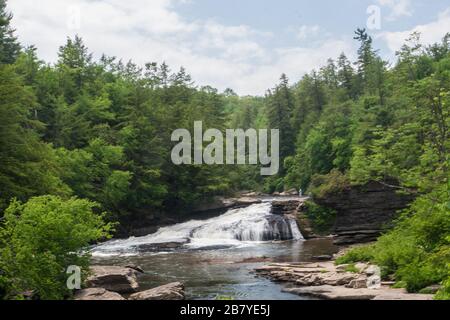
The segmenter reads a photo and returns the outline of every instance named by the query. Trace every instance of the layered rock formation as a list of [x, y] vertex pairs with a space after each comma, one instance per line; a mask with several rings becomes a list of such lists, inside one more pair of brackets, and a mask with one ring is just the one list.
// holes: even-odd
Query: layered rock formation
[[434, 295], [428, 294], [409, 294], [403, 289], [393, 289], [386, 283], [379, 283], [375, 286], [372, 286], [372, 278], [376, 269], [375, 266], [371, 266], [366, 264], [347, 265], [335, 266], [333, 262], [323, 262], [319, 263], [299, 263], [295, 264], [285, 263], [278, 263], [272, 264], [255, 269], [256, 274], [270, 279], [274, 281], [290, 284], [283, 291], [289, 293], [329, 300], [432, 300]]
[[341, 245], [374, 241], [392, 222], [398, 215], [398, 211], [406, 208], [410, 202], [415, 198], [410, 195], [403, 195], [398, 193], [398, 189], [376, 182], [371, 182], [363, 186], [350, 187], [337, 193], [328, 194], [322, 197], [315, 197], [313, 201], [320, 205], [334, 209], [337, 213], [334, 229], [334, 233], [337, 235], [336, 244]]
[[307, 216], [303, 213], [302, 208], [307, 198], [299, 198], [297, 199], [277, 200], [272, 202], [272, 206], [271, 213], [275, 215], [281, 215], [289, 217], [295, 219], [302, 235], [306, 240], [311, 239], [319, 237], [314, 233], [311, 222]]

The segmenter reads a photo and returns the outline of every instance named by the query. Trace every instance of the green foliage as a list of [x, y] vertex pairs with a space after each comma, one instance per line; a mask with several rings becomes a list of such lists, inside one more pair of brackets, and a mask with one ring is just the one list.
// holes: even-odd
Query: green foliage
[[325, 198], [329, 195], [341, 192], [345, 190], [350, 186], [350, 182], [347, 176], [343, 174], [338, 170], [334, 169], [329, 174], [325, 175], [315, 175], [312, 179], [310, 186], [310, 190], [313, 196], [319, 198]]
[[0, 230], [0, 269], [4, 274], [1, 281], [6, 288], [8, 297], [20, 297], [21, 293], [31, 289], [40, 299], [62, 299], [71, 295], [66, 285], [67, 276], [66, 271], [69, 266], [74, 265], [81, 267], [84, 278], [87, 273], [89, 262], [89, 255], [83, 250], [93, 241], [107, 238], [112, 230], [112, 225], [103, 223], [104, 214], [95, 214], [97, 204], [89, 201], [74, 198], [66, 200], [53, 196], [45, 196], [30, 199], [26, 204], [14, 200], [5, 212], [5, 218]]
[[426, 287], [443, 281], [444, 288], [440, 295], [445, 297], [445, 284], [448, 280], [450, 255], [450, 238], [448, 234], [450, 227], [450, 215], [449, 190], [447, 185], [442, 185], [431, 193], [420, 197], [414, 202], [410, 209], [406, 210], [397, 223], [394, 229], [381, 237], [375, 245], [368, 247], [362, 247], [351, 250], [344, 256], [337, 259], [337, 264], [350, 263], [361, 261], [371, 261], [381, 266], [384, 275], [394, 275], [396, 280], [403, 283], [409, 292], [417, 292]]
[[360, 262], [368, 262], [372, 260], [373, 260], [373, 246], [366, 246], [364, 247], [357, 247], [350, 250], [344, 255], [336, 259], [335, 263], [338, 265], [348, 264]]
[[354, 265], [356, 264], [350, 264], [345, 268], [345, 272], [354, 273], [359, 273], [359, 269]]
[[18, 55], [20, 50], [20, 46], [14, 33], [15, 30], [9, 25], [12, 19], [12, 15], [6, 11], [6, 0], [0, 0], [0, 64], [10, 64], [14, 62]]
[[[354, 35], [360, 46], [355, 64], [342, 54], [318, 70], [314, 70], [291, 86], [284, 74], [277, 86], [264, 97], [238, 97], [230, 88], [221, 93], [209, 86], [197, 87], [183, 68], [173, 73], [167, 64], [150, 62], [141, 67], [105, 56], [96, 61], [80, 37], [70, 38], [59, 50], [57, 64], [49, 65], [39, 60], [33, 47], [21, 50], [10, 25], [11, 15], [6, 12], [6, 0], [0, 0], [0, 214], [14, 197], [23, 202], [33, 197], [49, 194], [65, 197], [71, 195], [97, 202], [101, 209], [112, 213], [108, 218], [127, 224], [160, 212], [175, 214], [207, 199], [245, 189], [272, 192], [295, 188], [309, 189], [315, 197], [323, 197], [344, 190], [351, 184], [362, 184], [374, 180], [389, 184], [396, 180], [396, 189], [419, 195], [411, 208], [404, 213], [394, 229], [381, 237], [373, 248], [352, 250], [338, 262], [373, 261], [381, 265], [385, 274], [393, 275], [411, 291], [417, 291], [428, 284], [444, 281], [439, 298], [448, 297], [449, 215], [448, 192], [450, 133], [450, 33], [441, 42], [427, 47], [420, 45], [418, 33], [412, 34], [398, 53], [398, 61], [391, 69], [379, 56], [367, 31], [359, 28]], [[16, 237], [25, 251], [23, 256], [10, 246], [1, 249], [10, 261], [19, 256], [6, 275], [0, 269], [0, 287], [18, 286], [17, 290], [36, 288], [44, 298], [62, 297], [60, 271], [65, 256], [76, 259], [72, 253], [101, 235], [94, 230], [102, 225], [88, 217], [88, 234], [70, 234], [64, 225], [71, 221], [65, 213], [60, 218], [45, 215], [46, 206], [61, 207], [63, 212], [76, 208], [78, 212], [92, 212], [93, 204], [86, 200], [63, 201], [58, 198], [34, 198], [24, 205], [15, 201], [8, 210], [4, 237]], [[271, 177], [261, 178], [258, 166], [175, 166], [169, 157], [172, 149], [171, 132], [183, 127], [192, 132], [194, 121], [203, 121], [204, 128], [215, 128], [223, 132], [228, 128], [265, 128], [280, 129], [280, 174]], [[16, 221], [18, 230], [25, 227], [24, 237], [32, 238], [30, 220], [22, 225], [11, 217], [22, 211], [40, 223], [55, 223], [55, 228], [46, 231], [64, 233], [75, 237], [77, 244], [69, 244], [70, 240], [50, 237], [42, 242], [58, 251], [57, 255], [42, 247], [28, 271], [23, 264], [33, 248], [15, 233], [12, 221]], [[309, 213], [316, 229], [325, 231], [331, 226], [334, 213], [310, 203]], [[48, 279], [55, 275], [58, 285]], [[42, 282], [36, 276], [43, 272]], [[81, 236], [89, 239], [82, 243]]]
[[24, 200], [29, 197], [48, 193], [61, 194], [67, 194], [67, 189], [61, 182], [59, 178], [59, 169], [55, 163], [54, 154], [51, 147], [40, 140], [37, 131], [42, 129], [42, 124], [33, 117], [34, 110], [36, 103], [32, 90], [24, 85], [19, 76], [15, 74], [12, 66], [0, 65], [0, 117], [1, 121], [0, 128], [0, 212], [5, 208], [12, 197], [17, 197]]
[[312, 226], [315, 232], [319, 234], [329, 233], [335, 221], [336, 213], [334, 210], [320, 206], [311, 201], [305, 202], [305, 213], [311, 222], [312, 220]]

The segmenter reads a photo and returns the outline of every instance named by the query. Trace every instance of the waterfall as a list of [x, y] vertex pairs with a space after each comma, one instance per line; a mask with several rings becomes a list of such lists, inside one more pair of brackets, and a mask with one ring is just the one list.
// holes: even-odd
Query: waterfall
[[92, 248], [92, 255], [99, 255], [130, 254], [149, 251], [172, 251], [178, 249], [208, 249], [237, 246], [242, 246], [270, 241], [303, 240], [295, 220], [279, 215], [271, 214], [271, 202], [252, 205], [248, 207], [230, 210], [221, 216], [202, 221], [195, 220], [159, 229], [156, 233], [142, 237], [134, 237], [124, 240], [113, 240]]

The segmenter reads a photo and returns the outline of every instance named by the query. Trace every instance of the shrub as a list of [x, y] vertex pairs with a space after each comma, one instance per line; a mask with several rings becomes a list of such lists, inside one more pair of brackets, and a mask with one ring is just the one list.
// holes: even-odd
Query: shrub
[[334, 169], [329, 174], [325, 175], [317, 175], [313, 176], [309, 189], [313, 196], [319, 198], [323, 198], [327, 197], [327, 195], [339, 192], [346, 189], [350, 186], [350, 181], [346, 175], [342, 173], [338, 170]]
[[348, 265], [345, 269], [345, 272], [354, 273], [359, 273], [359, 269], [354, 265], [356, 264], [352, 264]]
[[95, 214], [94, 210], [98, 205], [90, 201], [73, 198], [66, 201], [54, 196], [44, 196], [30, 199], [26, 204], [14, 200], [5, 212], [5, 221], [0, 230], [0, 268], [4, 274], [0, 280], [5, 288], [9, 298], [20, 298], [21, 293], [31, 290], [39, 299], [53, 300], [67, 298], [71, 293], [66, 286], [67, 276], [66, 271], [68, 266], [75, 265], [80, 267], [84, 277], [87, 273], [89, 262], [89, 254], [82, 250], [88, 246], [90, 242], [108, 237], [112, 229], [112, 224], [105, 224], [103, 220], [104, 214]]
[[374, 259], [373, 258], [373, 246], [365, 246], [361, 247], [357, 247], [350, 250], [343, 256], [340, 257], [336, 259], [335, 263], [338, 265], [355, 263], [360, 262], [369, 262]]
[[442, 289], [436, 294], [435, 299], [438, 300], [450, 300], [450, 275], [449, 275], [446, 280], [442, 282]]
[[318, 205], [311, 201], [307, 201], [305, 204], [305, 209], [306, 207], [305, 213], [306, 215], [312, 223], [312, 226], [315, 232], [320, 234], [322, 233], [326, 233], [330, 231], [335, 221], [336, 215], [336, 211], [322, 206]]

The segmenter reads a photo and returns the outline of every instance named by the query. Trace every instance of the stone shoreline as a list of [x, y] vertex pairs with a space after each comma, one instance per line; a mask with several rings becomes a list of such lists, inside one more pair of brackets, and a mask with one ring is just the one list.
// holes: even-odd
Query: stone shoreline
[[286, 284], [284, 292], [321, 299], [330, 300], [432, 300], [434, 295], [420, 294], [408, 294], [405, 289], [395, 289], [390, 287], [391, 283], [382, 283], [377, 288], [369, 289], [371, 278], [376, 270], [375, 267], [367, 264], [346, 265], [336, 266], [332, 260], [328, 262], [310, 263], [277, 263], [271, 264], [261, 267], [255, 269], [255, 273], [259, 276], [265, 277], [277, 282]]

